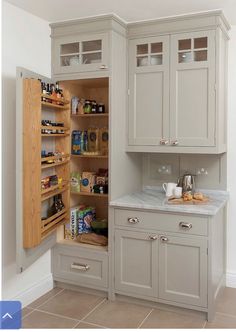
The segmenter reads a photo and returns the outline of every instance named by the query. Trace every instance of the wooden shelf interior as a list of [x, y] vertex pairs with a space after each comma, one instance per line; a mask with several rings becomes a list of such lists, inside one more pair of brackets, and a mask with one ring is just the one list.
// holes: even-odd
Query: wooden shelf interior
[[41, 94], [42, 99], [43, 98], [46, 98], [50, 100], [63, 103], [64, 105], [69, 104], [70, 104], [70, 100], [68, 100], [64, 98], [56, 98], [50, 95], [45, 94]]
[[65, 106], [50, 103], [42, 101], [41, 102], [42, 107], [43, 107], [55, 110], [68, 110], [69, 108], [69, 106], [67, 105], [63, 105]]

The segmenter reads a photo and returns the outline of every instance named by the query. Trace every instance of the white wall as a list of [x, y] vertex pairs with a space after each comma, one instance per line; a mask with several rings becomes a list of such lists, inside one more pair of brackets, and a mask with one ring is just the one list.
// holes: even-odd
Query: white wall
[[230, 192], [230, 199], [228, 211], [228, 238], [227, 236], [228, 243], [227, 248], [228, 256], [227, 267], [228, 281], [228, 285], [236, 287], [236, 130], [235, 132], [236, 124], [236, 26], [232, 26], [230, 33], [229, 52], [228, 80], [228, 189]]
[[[46, 76], [50, 76], [50, 30], [47, 22], [3, 1], [3, 52], [2, 59], [3, 89], [2, 98], [3, 102], [2, 109], [3, 137], [3, 230], [3, 277], [3, 299], [21, 298], [25, 304], [36, 297], [41, 295], [40, 293], [47, 290], [52, 286], [52, 282], [50, 262], [50, 251], [43, 256], [32, 266], [23, 273], [16, 275], [16, 248], [15, 244], [16, 240], [15, 213], [15, 163], [18, 163], [15, 159], [16, 144], [15, 133], [16, 129], [15, 120], [15, 97], [16, 93], [15, 88], [16, 66], [21, 66]], [[34, 287], [36, 283], [39, 287]]]

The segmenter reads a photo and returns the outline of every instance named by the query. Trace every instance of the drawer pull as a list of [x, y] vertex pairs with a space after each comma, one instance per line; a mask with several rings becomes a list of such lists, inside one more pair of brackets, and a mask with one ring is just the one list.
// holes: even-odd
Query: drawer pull
[[160, 145], [168, 145], [169, 141], [170, 140], [162, 139], [160, 141]]
[[163, 236], [160, 237], [161, 242], [163, 242], [164, 243], [169, 241], [169, 239], [167, 237]]
[[151, 240], [157, 240], [158, 238], [158, 236], [156, 235], [150, 235], [149, 238]]
[[179, 225], [181, 228], [186, 229], [191, 229], [192, 228], [192, 224], [190, 223], [180, 222]]
[[90, 269], [90, 266], [86, 264], [84, 264], [72, 263], [71, 265], [71, 269], [81, 270], [86, 271]]
[[132, 224], [135, 224], [139, 222], [139, 219], [136, 217], [132, 218], [128, 218], [128, 222]]
[[107, 69], [108, 68], [107, 65], [103, 64], [100, 66], [100, 69]]

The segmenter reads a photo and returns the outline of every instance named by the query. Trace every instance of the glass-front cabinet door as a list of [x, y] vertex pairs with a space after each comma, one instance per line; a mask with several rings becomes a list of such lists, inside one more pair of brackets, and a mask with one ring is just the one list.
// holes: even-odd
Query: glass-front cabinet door
[[215, 114], [216, 110], [215, 99], [215, 31], [201, 31], [203, 32], [182, 33], [171, 36], [170, 79], [170, 144], [178, 146], [191, 146], [196, 147], [211, 146], [215, 146]]
[[164, 144], [168, 141], [169, 133], [169, 36], [154, 37], [130, 40], [129, 45], [129, 125], [129, 145], [137, 145], [142, 146], [153, 145], [155, 146]]
[[76, 36], [64, 37], [54, 40], [53, 68], [54, 74], [63, 73], [68, 73], [89, 71], [106, 70], [108, 69], [108, 34], [99, 34], [95, 35], [92, 35], [80, 37]]

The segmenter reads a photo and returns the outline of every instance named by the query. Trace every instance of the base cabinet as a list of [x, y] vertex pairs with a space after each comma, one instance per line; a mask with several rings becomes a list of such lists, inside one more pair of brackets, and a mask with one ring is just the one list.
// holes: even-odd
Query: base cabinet
[[148, 296], [158, 296], [158, 246], [157, 235], [149, 232], [150, 233], [137, 232], [121, 230], [115, 230], [115, 288], [121, 291]]
[[167, 235], [165, 236], [160, 236], [159, 247], [159, 298], [166, 300], [206, 307], [207, 303], [207, 240], [203, 239], [193, 239], [183, 238]]

